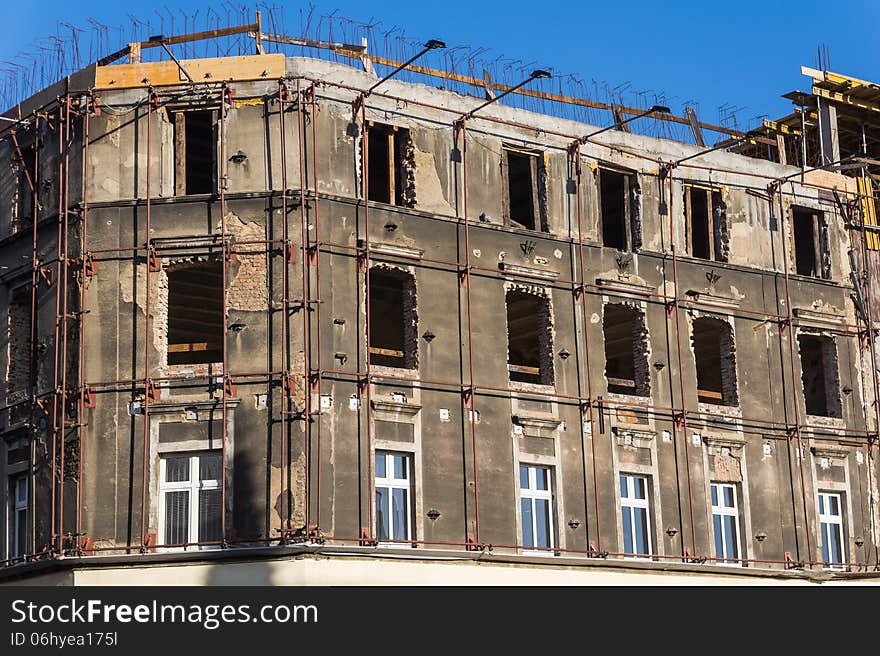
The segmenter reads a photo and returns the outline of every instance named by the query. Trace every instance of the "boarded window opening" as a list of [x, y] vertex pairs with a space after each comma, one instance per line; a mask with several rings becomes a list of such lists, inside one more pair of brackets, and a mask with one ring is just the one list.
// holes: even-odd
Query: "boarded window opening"
[[806, 276], [826, 278], [830, 278], [830, 262], [827, 256], [827, 228], [824, 221], [824, 213], [812, 209], [792, 206], [792, 223], [794, 247], [795, 269], [797, 274]]
[[638, 186], [634, 175], [606, 169], [599, 168], [599, 185], [602, 245], [608, 247], [623, 251], [638, 249], [641, 245], [638, 198]]
[[412, 275], [404, 271], [379, 267], [375, 267], [370, 269], [370, 336], [369, 351], [370, 363], [374, 365], [412, 369], [417, 368], [417, 327], [415, 282]]
[[523, 229], [547, 232], [545, 209], [545, 175], [543, 154], [505, 147], [502, 158], [502, 172], [505, 187], [504, 202], [504, 212], [507, 222]]
[[726, 210], [720, 191], [696, 186], [686, 185], [685, 190], [684, 208], [688, 232], [688, 252], [694, 257], [708, 260], [727, 261], [728, 239], [726, 221]]
[[511, 289], [506, 295], [509, 381], [549, 385], [554, 383], [549, 299], [535, 294]]
[[692, 341], [696, 365], [698, 401], [702, 403], [730, 406], [738, 406], [738, 396], [736, 386], [736, 370], [735, 347], [731, 326], [727, 322], [713, 318], [699, 318], [693, 321]]
[[608, 384], [608, 391], [614, 393], [641, 396], [650, 396], [650, 388], [647, 357], [647, 333], [643, 313], [630, 306], [619, 304], [607, 304], [604, 309], [603, 325], [604, 345], [606, 359], [605, 374]]
[[387, 125], [373, 123], [367, 127], [368, 200], [400, 206], [411, 207], [415, 206], [414, 185], [414, 152], [408, 129]]
[[215, 134], [216, 110], [200, 110], [174, 112], [175, 148], [175, 195], [208, 194], [215, 192], [216, 154], [216, 138]]
[[173, 268], [168, 271], [168, 365], [213, 363], [223, 361], [223, 296], [221, 263], [206, 262]]
[[842, 413], [839, 392], [839, 384], [837, 352], [833, 338], [815, 335], [799, 335], [798, 338], [806, 412], [810, 415], [842, 418]]

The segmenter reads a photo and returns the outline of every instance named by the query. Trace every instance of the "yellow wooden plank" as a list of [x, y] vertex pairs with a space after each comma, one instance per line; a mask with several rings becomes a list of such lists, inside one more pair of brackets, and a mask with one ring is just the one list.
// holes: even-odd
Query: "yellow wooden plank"
[[[196, 83], [202, 82], [206, 83], [264, 78], [269, 79], [279, 79], [285, 75], [285, 59], [283, 54], [273, 54], [184, 60], [180, 62]], [[152, 86], [156, 87], [188, 83], [186, 77], [173, 61], [163, 61], [135, 64], [120, 64], [98, 67], [96, 71], [95, 88], [101, 90]]]
[[[866, 178], [857, 178], [858, 190], [862, 201], [863, 217], [863, 222], [865, 225], [878, 226], [875, 202], [873, 191], [873, 186], [871, 180]], [[866, 243], [868, 248], [872, 250], [880, 250], [880, 234], [873, 231], [866, 231]]]

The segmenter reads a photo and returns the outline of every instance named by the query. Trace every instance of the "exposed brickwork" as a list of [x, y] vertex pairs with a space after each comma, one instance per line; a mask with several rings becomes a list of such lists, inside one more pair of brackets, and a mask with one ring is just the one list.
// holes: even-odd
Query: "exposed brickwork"
[[[235, 246], [237, 265], [230, 267], [227, 274], [228, 280], [227, 308], [235, 310], [264, 311], [268, 308], [268, 269], [265, 245], [252, 243]], [[237, 242], [265, 241], [266, 237], [264, 228], [256, 223], [243, 221], [231, 212], [226, 218], [226, 232]]]
[[13, 403], [22, 400], [29, 390], [31, 371], [31, 351], [30, 347], [31, 331], [31, 298], [29, 291], [14, 295], [8, 306], [8, 362], [6, 391], [8, 396], [8, 402]]

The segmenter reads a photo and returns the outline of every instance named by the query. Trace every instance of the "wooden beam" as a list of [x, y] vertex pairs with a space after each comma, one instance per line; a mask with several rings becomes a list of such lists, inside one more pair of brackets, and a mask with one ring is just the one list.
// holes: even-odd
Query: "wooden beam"
[[703, 135], [697, 115], [694, 109], [687, 105], [685, 112], [689, 121], [694, 137], [696, 144], [701, 147], [705, 147], [706, 144]]

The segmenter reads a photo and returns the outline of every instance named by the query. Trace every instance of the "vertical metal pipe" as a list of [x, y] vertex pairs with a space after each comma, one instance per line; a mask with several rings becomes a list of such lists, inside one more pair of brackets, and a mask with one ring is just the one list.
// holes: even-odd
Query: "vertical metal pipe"
[[81, 268], [79, 318], [79, 366], [78, 385], [80, 390], [77, 417], [78, 449], [79, 456], [78, 461], [76, 539], [77, 541], [82, 531], [83, 477], [83, 435], [85, 404], [85, 332], [86, 310], [86, 270], [88, 254], [88, 189], [89, 179], [88, 175], [89, 159], [89, 127], [94, 98], [90, 95], [88, 99], [84, 119], [82, 174], [82, 203]]
[[[362, 194], [364, 202], [364, 247], [363, 251], [364, 275], [366, 354], [365, 366], [366, 410], [367, 464], [368, 513], [369, 517], [368, 533], [371, 539], [375, 538], [374, 513], [374, 504], [373, 451], [371, 403], [371, 387], [372, 383], [370, 357], [371, 332], [370, 327], [371, 316], [370, 297], [370, 245], [369, 222], [369, 177], [368, 144], [369, 135], [366, 117], [365, 98], [361, 97], [361, 113], [362, 135], [361, 143], [362, 157]], [[360, 381], [358, 387], [358, 396], [359, 402], [362, 394]], [[359, 524], [362, 513], [362, 509], [359, 504]]]
[[[601, 531], [600, 524], [598, 479], [596, 459], [596, 448], [595, 444], [597, 437], [595, 430], [596, 426], [593, 420], [593, 407], [592, 382], [589, 343], [589, 325], [586, 306], [586, 276], [584, 258], [582, 221], [582, 174], [580, 158], [580, 149], [579, 144], [572, 154], [572, 164], [575, 168], [577, 182], [576, 187], [577, 198], [576, 203], [578, 238], [579, 282], [579, 297], [584, 334], [585, 364], [586, 369], [587, 405], [589, 417], [593, 476], [594, 508], [596, 520], [596, 549], [601, 552]], [[584, 436], [583, 426], [579, 430], [582, 445]], [[585, 529], [589, 534], [589, 524], [585, 518]], [[588, 502], [585, 495], [585, 513]], [[581, 411], [581, 423], [583, 420], [583, 412]]]
[[[785, 287], [786, 320], [789, 348], [790, 369], [792, 382], [792, 397], [795, 420], [795, 431], [797, 440], [799, 475], [800, 479], [804, 521], [804, 528], [807, 545], [807, 561], [811, 562], [813, 558], [809, 520], [806, 502], [806, 489], [803, 471], [803, 451], [798, 398], [794, 381], [797, 380], [794, 358], [795, 347], [794, 343], [792, 313], [790, 292], [787, 247], [787, 225], [781, 187], [778, 187], [780, 217], [779, 221], [782, 246], [782, 255]], [[770, 194], [772, 212], [773, 193]], [[794, 528], [797, 536], [796, 521]], [[798, 559], [802, 559], [799, 552]]]
[[[287, 90], [284, 80], [279, 80], [279, 119], [281, 163], [283, 243], [282, 260], [283, 264], [282, 275], [282, 376], [286, 387], [290, 380], [290, 347], [288, 327], [289, 315], [289, 258], [290, 248], [288, 222], [287, 187], [287, 157], [284, 113]], [[286, 443], [289, 436], [291, 402], [289, 386], [284, 388], [280, 452], [280, 480], [279, 535], [284, 538], [285, 524], [285, 501], [288, 495], [285, 476]]]
[[[317, 136], [317, 119], [316, 84], [313, 83], [311, 89], [312, 125], [312, 155], [314, 192], [313, 196], [314, 236], [314, 246], [309, 248], [314, 250], [315, 288], [317, 297], [316, 310], [315, 352], [316, 364], [314, 373], [317, 399], [320, 399], [322, 386], [321, 341], [322, 324], [321, 319], [320, 254], [320, 216], [318, 210], [318, 172], [317, 159], [318, 155]], [[316, 446], [315, 517], [315, 526], [320, 529], [321, 481], [321, 429], [323, 417], [319, 416], [317, 424]], [[309, 498], [306, 503], [311, 503]], [[307, 532], [309, 527], [307, 523]]]
[[[38, 244], [38, 219], [40, 207], [39, 199], [40, 171], [40, 120], [38, 116], [34, 122], [35, 139], [33, 204], [32, 213], [31, 293], [29, 359], [29, 392], [30, 414], [33, 416], [38, 382], [37, 375], [36, 343], [37, 335], [37, 287], [39, 283]], [[32, 554], [36, 552], [36, 441], [32, 435], [29, 447], [29, 485], [28, 492], [29, 534], [28, 546]]]
[[[684, 439], [686, 472], [691, 530], [691, 540], [692, 556], [697, 556], [695, 537], [695, 524], [687, 429], [687, 408], [683, 378], [681, 348], [681, 338], [677, 268], [677, 256], [675, 223], [673, 209], [673, 202], [674, 194], [672, 168], [668, 168], [669, 193], [668, 209], [670, 229], [670, 241], [673, 269], [673, 289], [675, 295], [672, 302], [672, 308], [675, 313], [675, 324], [678, 370], [682, 422], [681, 429]], [[675, 419], [675, 406], [672, 393], [670, 389], [670, 402], [673, 412], [673, 434], [677, 433], [677, 423]]]
[[227, 269], [228, 251], [226, 232], [226, 203], [225, 194], [228, 182], [226, 155], [226, 117], [229, 88], [224, 84], [221, 91], [221, 98], [218, 133], [219, 149], [219, 191], [220, 201], [222, 294], [222, 370], [224, 383], [222, 393], [222, 428], [221, 451], [221, 541], [225, 546], [227, 538], [226, 524], [227, 502], [227, 473], [228, 397], [232, 391], [232, 379], [229, 371], [227, 335], [228, 330], [227, 303], [227, 293], [228, 273]]
[[57, 231], [56, 278], [54, 282], [56, 289], [54, 327], [53, 356], [53, 380], [52, 397], [53, 401], [52, 426], [52, 459], [51, 492], [52, 497], [50, 517], [51, 534], [50, 543], [53, 550], [58, 548], [58, 536], [56, 529], [57, 488], [56, 484], [57, 472], [57, 439], [59, 371], [58, 373], [61, 301], [61, 282], [63, 251], [62, 253], [64, 199], [63, 194], [64, 190], [63, 149], [64, 145], [63, 128], [63, 105], [59, 105], [58, 125], [56, 133], [58, 140], [58, 173], [56, 178], [58, 186]]
[[[146, 545], [146, 513], [147, 467], [149, 448], [149, 406], [151, 390], [150, 361], [150, 337], [152, 328], [151, 315], [151, 262], [153, 253], [151, 237], [151, 184], [152, 130], [151, 126], [155, 96], [151, 87], [148, 91], [148, 109], [146, 125], [146, 170], [145, 174], [146, 200], [145, 248], [147, 257], [145, 276], [145, 317], [144, 346], [144, 386], [142, 464], [141, 480], [142, 484], [141, 497], [141, 527], [140, 531], [141, 549]], [[135, 268], [137, 264], [135, 256]]]
[[462, 148], [462, 170], [464, 227], [465, 237], [465, 266], [464, 275], [466, 294], [468, 337], [469, 389], [467, 394], [465, 406], [470, 412], [472, 443], [473, 476], [474, 480], [475, 542], [481, 544], [479, 505], [479, 491], [477, 457], [477, 438], [475, 401], [476, 391], [473, 358], [473, 342], [471, 300], [470, 249], [468, 207], [467, 158], [467, 129], [466, 122], [462, 119], [461, 126]]
[[70, 150], [70, 117], [71, 107], [69, 89], [65, 96], [65, 129], [64, 138], [65, 142], [64, 173], [63, 183], [64, 187], [63, 238], [64, 243], [63, 266], [63, 282], [59, 281], [63, 297], [61, 318], [62, 318], [61, 374], [60, 427], [61, 444], [60, 449], [60, 484], [58, 529], [59, 527], [59, 551], [63, 551], [64, 531], [64, 503], [66, 478], [65, 474], [67, 394], [67, 346], [68, 320], [68, 281], [70, 273], [69, 266], [69, 210], [70, 202], [69, 198]]
[[310, 314], [311, 310], [308, 256], [308, 217], [306, 209], [307, 197], [306, 153], [306, 135], [304, 127], [306, 117], [300, 80], [297, 80], [298, 135], [299, 149], [301, 240], [302, 311], [303, 335], [303, 384], [305, 392], [304, 404], [303, 445], [305, 460], [304, 485], [304, 496], [305, 500], [304, 517], [307, 533], [309, 513], [309, 448], [311, 433], [312, 411], [312, 392], [310, 384], [311, 354], [311, 337]]

